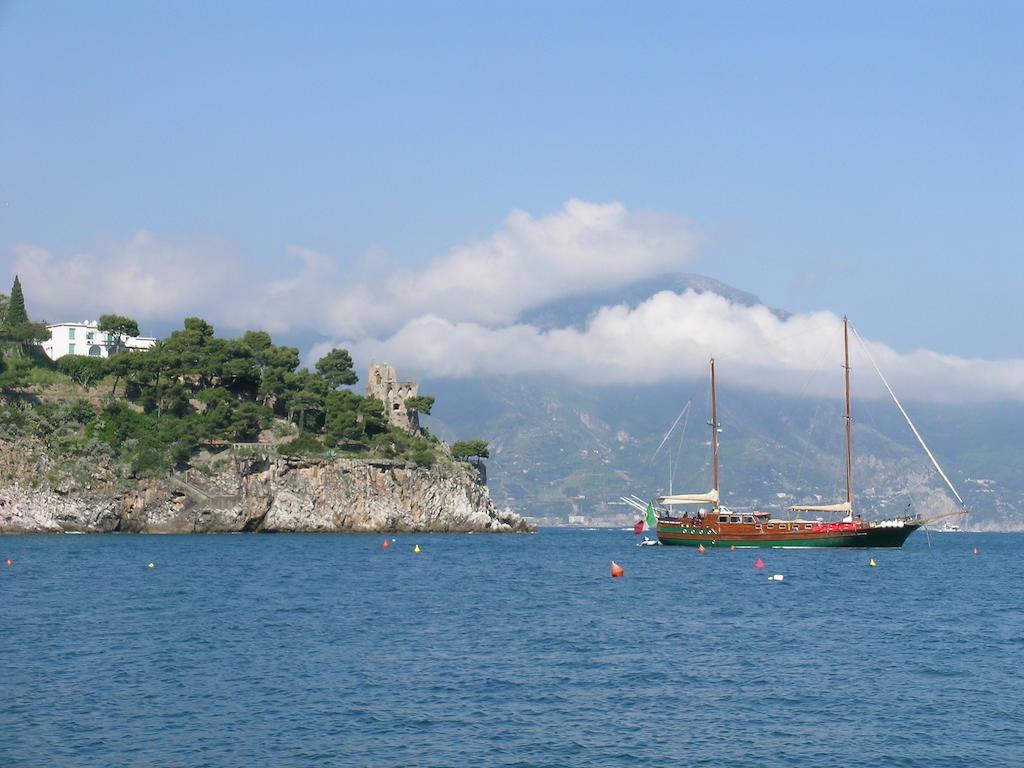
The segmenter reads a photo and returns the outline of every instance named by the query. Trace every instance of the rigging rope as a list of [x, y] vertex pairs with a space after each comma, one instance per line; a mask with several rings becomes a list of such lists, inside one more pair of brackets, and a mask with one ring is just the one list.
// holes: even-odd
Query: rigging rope
[[663, 438], [661, 442], [648, 463], [652, 464], [669, 438], [682, 417], [686, 414], [692, 402], [688, 400], [679, 414]]
[[671, 470], [672, 476], [678, 471], [683, 451], [683, 440], [684, 442], [689, 416], [689, 412], [688, 410], [680, 432], [680, 436], [676, 451], [675, 461], [672, 463]]
[[904, 417], [918, 441], [929, 457], [933, 465], [962, 507], [966, 510], [967, 506], [949, 479], [941, 468], [900, 402], [870, 353], [865, 342], [856, 329], [851, 327], [869, 360], [900, 411]]
[[[874, 439], [894, 445], [899, 445], [896, 441], [889, 437], [876, 418], [879, 414], [874, 408], [874, 402], [869, 398], [861, 398], [857, 404], [860, 415], [859, 420], [862, 426], [866, 424], [874, 434]], [[925, 481], [916, 482], [913, 475], [908, 475], [908, 483], [902, 491], [897, 491], [895, 497], [901, 500], [905, 497], [913, 501], [913, 494], [918, 488], [929, 487]]]

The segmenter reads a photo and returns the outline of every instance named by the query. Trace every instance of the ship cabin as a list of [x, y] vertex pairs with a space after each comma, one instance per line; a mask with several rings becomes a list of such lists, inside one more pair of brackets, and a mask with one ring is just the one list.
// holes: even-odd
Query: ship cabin
[[769, 512], [736, 512], [728, 509], [720, 508], [713, 522], [717, 522], [719, 529], [725, 526], [732, 530], [752, 529], [756, 531], [764, 530], [766, 526], [771, 524]]

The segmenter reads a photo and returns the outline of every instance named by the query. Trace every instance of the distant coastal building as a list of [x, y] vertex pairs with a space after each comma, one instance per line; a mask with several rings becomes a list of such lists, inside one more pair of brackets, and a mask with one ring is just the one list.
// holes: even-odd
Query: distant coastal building
[[419, 430], [418, 413], [414, 410], [407, 410], [405, 400], [418, 395], [418, 382], [414, 381], [401, 382], [397, 380], [395, 368], [391, 364], [384, 363], [371, 365], [365, 394], [383, 401], [389, 422], [399, 428], [413, 433]]
[[154, 346], [157, 340], [153, 337], [121, 337], [99, 330], [97, 321], [83, 321], [77, 323], [71, 322], [52, 324], [47, 326], [51, 334], [50, 339], [40, 344], [47, 355], [54, 361], [66, 355], [81, 355], [105, 358], [122, 351], [131, 350], [145, 350]]

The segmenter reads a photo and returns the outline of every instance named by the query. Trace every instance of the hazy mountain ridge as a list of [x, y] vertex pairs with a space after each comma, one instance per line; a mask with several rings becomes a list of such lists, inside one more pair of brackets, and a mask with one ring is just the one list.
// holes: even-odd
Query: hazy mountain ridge
[[[677, 491], [703, 491], [711, 487], [706, 382], [606, 387], [549, 379], [490, 379], [429, 381], [429, 389], [438, 399], [430, 427], [442, 437], [481, 437], [491, 442], [489, 483], [496, 502], [549, 523], [567, 522], [569, 513], [582, 514], [595, 523], [620, 524], [634, 517], [617, 499], [628, 492], [646, 499], [669, 489], [669, 450], [673, 455], [672, 488]], [[748, 390], [719, 378], [722, 500], [734, 506], [779, 510], [796, 501], [839, 501], [844, 495], [842, 393], [833, 398], [787, 397]], [[1024, 458], [1016, 439], [1024, 425], [1024, 407], [1013, 405], [940, 406], [907, 402], [916, 423], [972, 510], [970, 526], [1011, 529], [1023, 525], [1024, 485], [1013, 470]], [[870, 518], [904, 513], [908, 508], [926, 515], [954, 509], [952, 499], [892, 403], [854, 401], [854, 488], [856, 509]], [[741, 304], [758, 303], [756, 296], [699, 276], [679, 275], [637, 284], [617, 293], [602, 292], [534, 310], [523, 317], [546, 328], [584, 322], [602, 306], [617, 303], [637, 304], [660, 290], [711, 290]], [[654, 451], [688, 399], [691, 403], [689, 412], [653, 463]]]
[[[525, 311], [519, 317], [520, 321], [537, 327], [542, 330], [571, 327], [582, 330], [590, 318], [602, 307], [626, 304], [631, 310], [659, 292], [667, 291], [682, 293], [689, 289], [699, 293], [711, 292], [722, 296], [733, 303], [744, 306], [756, 306], [764, 304], [756, 295], [735, 288], [712, 278], [690, 273], [669, 273], [637, 282], [623, 288], [612, 289], [563, 298]], [[777, 316], [784, 319], [790, 315], [786, 311], [771, 309]]]

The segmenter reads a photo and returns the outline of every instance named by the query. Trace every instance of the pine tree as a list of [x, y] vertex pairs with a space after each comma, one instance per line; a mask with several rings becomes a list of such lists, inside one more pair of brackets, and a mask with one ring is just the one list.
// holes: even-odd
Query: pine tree
[[18, 277], [16, 274], [9, 298], [5, 322], [8, 327], [14, 327], [28, 322], [28, 320], [22, 288]]

